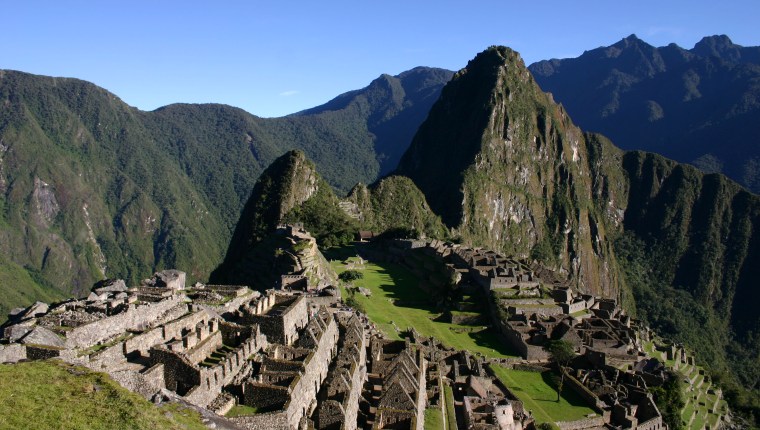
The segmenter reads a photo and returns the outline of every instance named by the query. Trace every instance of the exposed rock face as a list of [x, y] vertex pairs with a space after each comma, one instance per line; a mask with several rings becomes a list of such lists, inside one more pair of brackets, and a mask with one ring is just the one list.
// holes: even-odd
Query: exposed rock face
[[[397, 172], [409, 176], [422, 189], [431, 207], [471, 245], [491, 247], [509, 254], [539, 258], [569, 275], [581, 289], [608, 297], [629, 297], [624, 283], [638, 286], [633, 295], [668, 329], [678, 332], [678, 324], [668, 320], [675, 299], [679, 307], [692, 302], [701, 322], [711, 322], [711, 342], [745, 385], [755, 387], [759, 342], [754, 334], [760, 326], [755, 304], [760, 298], [760, 199], [720, 174], [701, 174], [696, 168], [642, 152], [625, 153], [598, 134], [583, 133], [572, 124], [562, 107], [540, 91], [517, 54], [506, 48], [490, 48], [470, 62], [444, 89], [427, 120], [421, 127]], [[647, 262], [627, 261], [620, 266], [611, 240], [624, 235], [619, 243], [622, 248], [630, 237], [640, 242]], [[663, 286], [661, 300], [641, 296], [644, 282], [633, 275], [623, 281], [621, 268], [637, 267], [639, 276], [655, 277], [653, 283]], [[708, 337], [685, 339], [696, 349]], [[682, 290], [665, 296], [663, 290]]]
[[574, 126], [563, 110], [538, 88], [519, 55], [507, 48], [499, 47], [481, 53], [447, 85], [401, 161], [397, 173], [410, 177], [424, 193], [432, 208], [448, 226], [455, 228], [465, 241], [522, 257], [539, 256], [550, 261], [591, 292], [608, 296], [617, 295], [615, 266], [607, 240], [608, 224], [614, 225], [614, 219], [606, 215], [622, 210], [615, 190], [606, 186], [589, 148], [587, 136]]
[[33, 200], [35, 204], [36, 214], [45, 227], [46, 227], [53, 221], [60, 210], [60, 208], [52, 188], [49, 184], [37, 177], [34, 177], [34, 189], [32, 195]]

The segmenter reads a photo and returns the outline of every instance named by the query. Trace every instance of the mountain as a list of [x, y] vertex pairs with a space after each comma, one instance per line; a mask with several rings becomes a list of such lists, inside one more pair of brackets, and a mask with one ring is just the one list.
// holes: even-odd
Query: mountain
[[682, 162], [688, 162], [708, 173], [723, 173], [755, 192], [760, 192], [760, 81], [760, 47], [743, 47], [735, 44], [726, 36], [705, 37], [689, 51], [674, 44], [656, 48], [632, 35], [610, 46], [587, 51], [577, 58], [545, 60], [532, 64], [529, 69], [542, 89], [552, 93], [555, 99], [562, 104], [580, 127], [606, 135], [623, 149], [653, 151]]
[[753, 308], [760, 298], [756, 263], [760, 257], [760, 199], [721, 174], [704, 174], [697, 169], [651, 153], [621, 151], [600, 134], [585, 133], [575, 126], [562, 106], [543, 93], [517, 53], [503, 47], [492, 47], [477, 56], [451, 80], [423, 123], [395, 173], [410, 177], [423, 193], [435, 213], [465, 242], [539, 260], [566, 274], [582, 290], [620, 298], [625, 307], [668, 336], [692, 346], [723, 380], [736, 404], [743, 398], [759, 404], [756, 390], [752, 395], [736, 386], [736, 381], [755, 391], [759, 380], [760, 318]]
[[595, 165], [584, 134], [571, 123], [564, 110], [539, 89], [525, 68], [518, 54], [506, 48], [492, 48], [480, 54], [455, 76], [445, 88], [401, 160], [396, 173], [411, 178], [424, 194], [432, 209], [467, 242], [517, 255], [542, 257], [596, 294], [617, 297], [617, 274], [607, 235], [620, 221], [616, 215], [620, 204], [614, 182], [607, 184]]
[[[347, 200], [341, 202], [328, 184], [317, 171], [317, 166], [301, 151], [293, 150], [276, 159], [259, 177], [243, 210], [222, 263], [211, 275], [211, 282], [249, 285], [262, 290], [275, 287], [280, 275], [302, 270], [310, 271], [310, 267], [303, 267], [302, 260], [316, 262], [320, 273], [331, 272], [317, 246], [304, 250], [297, 247], [278, 227], [284, 224], [301, 225], [317, 240], [312, 244], [327, 247], [351, 242], [360, 229], [372, 229], [379, 234], [389, 229], [420, 232], [428, 236], [443, 238], [447, 232], [440, 220], [430, 210], [421, 192], [408, 178], [398, 177], [384, 178], [372, 186], [356, 185]], [[307, 258], [300, 257], [304, 251], [311, 252]]]
[[[0, 311], [4, 316], [10, 308], [39, 300], [50, 300], [84, 292], [96, 281], [106, 277], [123, 278], [132, 283], [161, 268], [182, 267], [192, 279], [204, 279], [219, 265], [250, 192], [264, 168], [290, 149], [302, 149], [317, 165], [331, 186], [345, 194], [358, 182], [370, 183], [376, 179], [383, 165], [404, 150], [409, 141], [403, 141], [423, 118], [451, 73], [440, 69], [417, 68], [394, 77], [383, 75], [363, 90], [353, 91], [311, 111], [281, 118], [260, 118], [231, 106], [175, 104], [148, 113], [128, 106], [115, 95], [92, 84], [75, 79], [42, 77], [15, 71], [0, 71], [0, 224], [0, 281]], [[387, 155], [377, 156], [375, 144]]]
[[366, 88], [341, 95], [323, 105], [286, 117], [293, 120], [311, 117], [329, 124], [335, 123], [338, 127], [346, 127], [342, 123], [355, 121], [365, 127], [371, 140], [379, 165], [378, 176], [384, 176], [395, 168], [401, 156], [408, 147], [418, 127], [426, 118], [431, 106], [439, 97], [442, 87], [450, 80], [454, 73], [444, 69], [424, 67], [418, 67], [394, 76], [385, 74], [373, 81]]

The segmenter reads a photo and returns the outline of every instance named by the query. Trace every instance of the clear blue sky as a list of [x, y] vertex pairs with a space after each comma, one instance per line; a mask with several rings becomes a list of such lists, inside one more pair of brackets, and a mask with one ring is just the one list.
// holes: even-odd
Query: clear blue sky
[[235, 105], [259, 116], [279, 116], [322, 104], [338, 94], [363, 87], [382, 73], [396, 74], [420, 65], [460, 70], [476, 54], [491, 45], [504, 44], [520, 52], [528, 65], [540, 59], [574, 57], [589, 49], [609, 45], [633, 33], [652, 45], [661, 46], [674, 42], [689, 49], [705, 35], [726, 34], [736, 43], [747, 46], [760, 45], [760, 1], [670, 0], [628, 2], [579, 0], [425, 1], [421, 0], [347, 1], [163, 1], [66, 1], [6, 0], [1, 2], [3, 19], [0, 41], [0, 67], [45, 75], [74, 77], [94, 82], [121, 97], [127, 103], [147, 111], [174, 102], [214, 102]]

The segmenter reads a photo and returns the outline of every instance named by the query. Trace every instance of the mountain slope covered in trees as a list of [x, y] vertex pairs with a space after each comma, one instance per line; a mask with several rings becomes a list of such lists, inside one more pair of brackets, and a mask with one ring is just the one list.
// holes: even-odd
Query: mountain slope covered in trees
[[0, 266], [7, 294], [0, 295], [0, 313], [38, 299], [49, 299], [85, 292], [94, 282], [105, 277], [121, 277], [133, 284], [158, 268], [177, 267], [187, 271], [192, 279], [204, 279], [220, 262], [245, 202], [263, 169], [288, 150], [301, 148], [317, 165], [331, 186], [345, 194], [358, 182], [371, 183], [408, 144], [408, 140], [452, 73], [440, 69], [418, 68], [395, 77], [383, 75], [366, 88], [349, 93], [311, 111], [281, 118], [259, 118], [233, 106], [173, 104], [148, 113], [132, 108], [106, 90], [81, 80], [38, 76], [12, 71], [0, 71], [0, 221]]

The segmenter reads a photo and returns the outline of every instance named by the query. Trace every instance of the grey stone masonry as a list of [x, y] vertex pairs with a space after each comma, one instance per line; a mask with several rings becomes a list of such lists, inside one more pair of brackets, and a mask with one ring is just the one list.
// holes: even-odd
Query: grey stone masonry
[[[246, 405], [284, 414], [289, 425], [293, 428], [297, 428], [302, 418], [306, 417], [316, 401], [316, 396], [320, 386], [326, 377], [330, 363], [335, 353], [339, 336], [338, 326], [333, 315], [323, 309], [311, 318], [302, 333], [303, 339], [299, 337], [294, 348], [270, 348], [270, 351], [294, 358], [291, 367], [276, 357], [264, 362], [258, 375], [244, 384], [243, 388], [244, 396], [243, 401]], [[253, 416], [258, 418], [247, 417], [243, 420], [235, 421], [241, 424], [246, 423], [254, 426], [257, 420], [268, 420], [271, 416], [258, 414]], [[301, 350], [304, 345], [309, 345], [308, 354], [300, 361], [303, 356]]]
[[319, 394], [319, 404], [313, 415], [316, 429], [325, 429], [339, 427], [346, 430], [356, 430], [359, 403], [363, 382], [366, 378], [366, 338], [364, 328], [358, 317], [351, 313], [341, 313], [335, 315], [339, 322], [340, 334], [340, 341], [337, 355]]

